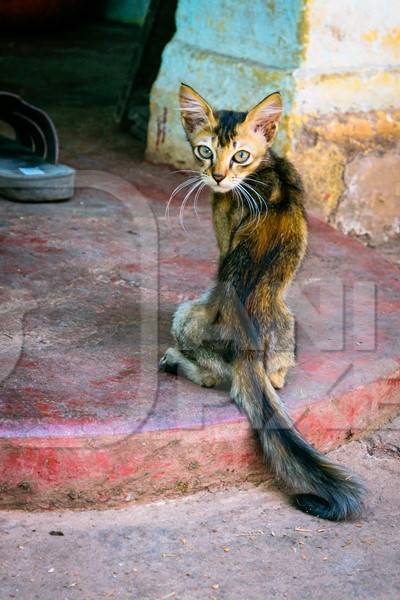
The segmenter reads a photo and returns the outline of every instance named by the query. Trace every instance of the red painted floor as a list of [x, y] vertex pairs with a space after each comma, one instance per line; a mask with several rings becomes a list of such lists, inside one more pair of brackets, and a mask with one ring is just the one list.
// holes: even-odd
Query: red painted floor
[[[4, 506], [69, 506], [107, 504], [193, 490], [216, 484], [265, 477], [256, 443], [246, 423], [223, 391], [207, 390], [157, 371], [158, 357], [170, 343], [169, 324], [176, 303], [200, 294], [212, 280], [217, 256], [207, 199], [200, 198], [197, 220], [189, 207], [185, 221], [187, 233], [180, 228], [176, 205], [172, 207], [169, 223], [164, 214], [168, 192], [147, 190], [145, 196], [118, 177], [94, 172], [81, 176], [76, 195], [70, 202], [53, 204], [17, 204], [1, 199], [1, 311], [2, 347], [0, 357], [0, 503]], [[298, 320], [298, 363], [281, 395], [303, 434], [325, 451], [399, 412], [400, 312], [400, 271], [375, 253], [310, 216], [309, 252], [288, 300]]]

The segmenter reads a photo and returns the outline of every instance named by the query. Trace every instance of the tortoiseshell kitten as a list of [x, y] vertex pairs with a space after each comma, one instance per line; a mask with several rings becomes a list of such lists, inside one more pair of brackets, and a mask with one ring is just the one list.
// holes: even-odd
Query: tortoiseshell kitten
[[339, 520], [356, 518], [361, 514], [363, 488], [360, 482], [345, 469], [332, 463], [304, 440], [291, 422], [274, 389], [282, 387], [288, 368], [294, 365], [294, 318], [285, 303], [285, 293], [305, 253], [307, 237], [307, 228], [303, 205], [303, 190], [299, 175], [287, 160], [279, 157], [270, 149], [282, 112], [281, 96], [278, 92], [268, 96], [247, 113], [224, 110], [216, 112], [192, 87], [182, 84], [180, 90], [180, 105], [183, 125], [199, 166], [201, 179], [214, 191], [211, 200], [214, 226], [220, 253], [219, 266], [216, 281], [202, 297], [179, 306], [173, 318], [172, 331], [176, 345], [167, 350], [160, 363], [160, 368], [168, 372], [179, 372], [194, 382], [204, 386], [229, 384], [231, 397], [247, 417], [259, 436], [266, 462], [278, 481], [291, 496], [295, 506], [306, 512], [326, 519]]

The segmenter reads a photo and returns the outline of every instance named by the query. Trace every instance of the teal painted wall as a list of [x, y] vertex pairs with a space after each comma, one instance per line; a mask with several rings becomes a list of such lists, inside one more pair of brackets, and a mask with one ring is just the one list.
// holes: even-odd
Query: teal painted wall
[[105, 16], [109, 19], [120, 22], [130, 24], [134, 23], [141, 25], [144, 20], [149, 3], [149, 0], [107, 0], [105, 11]]
[[299, 0], [253, 0], [249, 2], [226, 0], [180, 0], [176, 17], [178, 39], [202, 50], [223, 54], [243, 60], [249, 60], [276, 68], [294, 68], [299, 65], [300, 46], [298, 28], [303, 2]]

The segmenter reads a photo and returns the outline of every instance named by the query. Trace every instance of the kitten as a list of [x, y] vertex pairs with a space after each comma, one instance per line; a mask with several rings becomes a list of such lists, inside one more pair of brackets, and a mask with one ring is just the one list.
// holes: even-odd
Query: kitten
[[282, 110], [281, 95], [277, 92], [268, 96], [248, 112], [216, 111], [191, 87], [182, 84], [180, 90], [180, 104], [183, 127], [199, 165], [201, 181], [214, 191], [211, 199], [214, 226], [220, 254], [216, 283], [202, 297], [179, 306], [173, 318], [172, 331], [176, 345], [168, 349], [160, 362], [160, 368], [168, 372], [180, 373], [201, 386], [229, 385], [231, 397], [247, 417], [259, 436], [266, 462], [278, 481], [291, 496], [294, 505], [305, 512], [330, 520], [354, 519], [361, 514], [363, 486], [345, 469], [332, 463], [304, 440], [291, 422], [274, 389], [283, 387], [287, 370], [294, 365], [294, 318], [285, 303], [285, 293], [304, 255], [307, 241], [307, 228], [303, 205], [303, 190], [299, 175], [286, 159], [278, 157], [270, 148], [276, 133]]

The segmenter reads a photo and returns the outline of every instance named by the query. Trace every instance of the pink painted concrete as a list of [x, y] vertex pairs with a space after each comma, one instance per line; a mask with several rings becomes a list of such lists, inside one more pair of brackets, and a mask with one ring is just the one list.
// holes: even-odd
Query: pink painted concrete
[[[251, 479], [259, 480], [265, 477], [256, 441], [246, 422], [222, 391], [200, 389], [188, 382], [157, 372], [157, 357], [171, 341], [168, 331], [172, 312], [178, 302], [201, 293], [208, 285], [215, 270], [217, 256], [206, 198], [200, 200], [198, 222], [188, 210], [186, 233], [180, 229], [174, 205], [169, 225], [164, 215], [167, 191], [144, 189], [152, 214], [139, 213], [139, 192], [124, 182], [120, 196], [92, 189], [80, 189], [71, 202], [51, 205], [22, 205], [1, 201], [2, 310], [0, 319], [5, 341], [0, 359], [0, 504], [4, 506], [40, 507], [105, 505], [150, 498]], [[399, 329], [400, 281], [398, 270], [380, 256], [311, 217], [309, 252], [288, 300], [298, 318], [298, 363], [281, 395], [302, 433], [324, 451], [381, 423], [399, 411], [400, 359]], [[151, 263], [142, 232], [158, 231], [158, 261]], [[146, 337], [148, 331], [159, 331], [156, 337]]]

